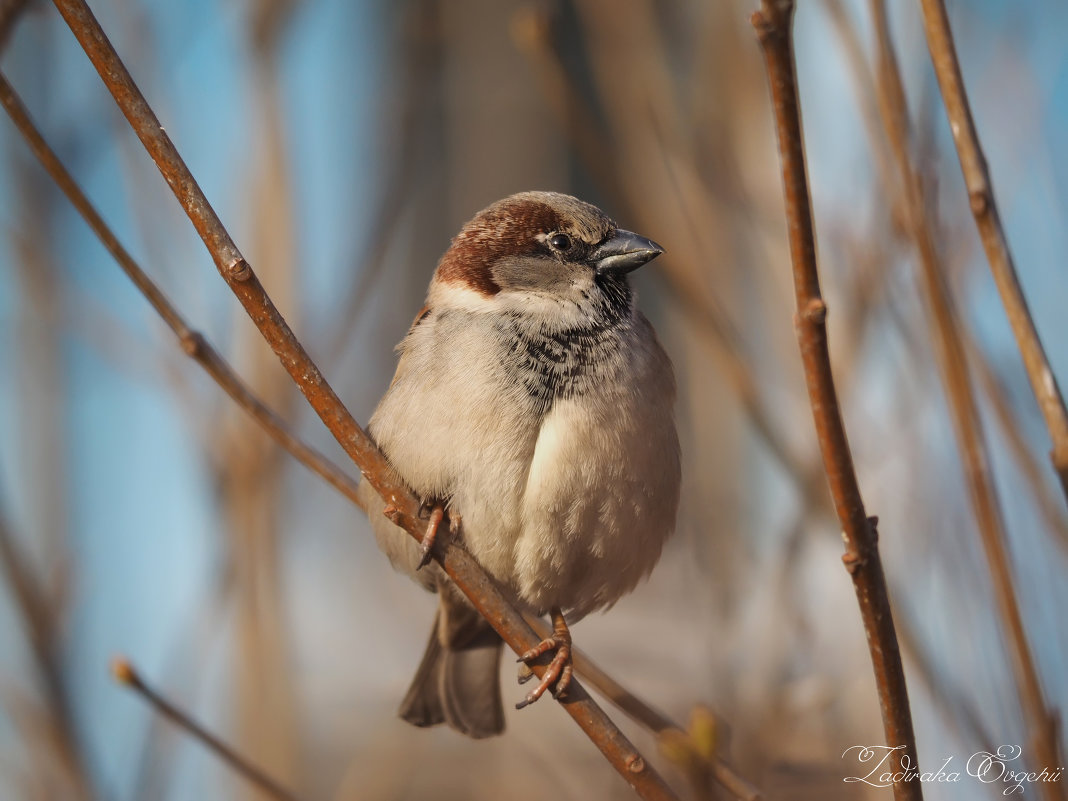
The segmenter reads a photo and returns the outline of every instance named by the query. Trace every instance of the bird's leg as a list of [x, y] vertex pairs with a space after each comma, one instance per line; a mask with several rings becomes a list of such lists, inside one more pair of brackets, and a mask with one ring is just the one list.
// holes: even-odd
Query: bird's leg
[[[562, 612], [559, 608], [552, 608], [551, 613], [553, 631], [551, 636], [543, 640], [536, 646], [522, 654], [518, 661], [528, 663], [551, 651], [555, 651], [553, 658], [547, 667], [540, 681], [515, 708], [521, 709], [537, 700], [555, 683], [554, 697], [558, 699], [565, 694], [571, 681], [573, 671], [571, 645], [572, 639]], [[521, 677], [521, 683], [526, 680]]]
[[[420, 570], [432, 561], [431, 551], [437, 539], [439, 527], [446, 514], [444, 504], [435, 500], [432, 504], [425, 504], [421, 510], [421, 516], [425, 509], [429, 509], [428, 524], [420, 543], [420, 559], [415, 570]], [[461, 520], [459, 513], [452, 511], [449, 515], [449, 531], [454, 534], [458, 531]]]

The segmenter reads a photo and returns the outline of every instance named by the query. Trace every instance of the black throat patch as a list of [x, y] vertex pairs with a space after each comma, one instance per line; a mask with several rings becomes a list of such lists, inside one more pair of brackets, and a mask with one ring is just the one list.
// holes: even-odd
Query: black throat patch
[[580, 325], [555, 330], [544, 324], [534, 324], [527, 316], [517, 313], [508, 315], [501, 321], [502, 335], [512, 342], [511, 350], [521, 357], [513, 366], [516, 381], [522, 385], [535, 404], [537, 413], [543, 415], [549, 411], [556, 400], [580, 397], [598, 382], [609, 379], [610, 368], [616, 363], [624, 329], [628, 326], [631, 313], [632, 293], [626, 279], [604, 276], [596, 279], [601, 292], [584, 295], [583, 309], [588, 315]]

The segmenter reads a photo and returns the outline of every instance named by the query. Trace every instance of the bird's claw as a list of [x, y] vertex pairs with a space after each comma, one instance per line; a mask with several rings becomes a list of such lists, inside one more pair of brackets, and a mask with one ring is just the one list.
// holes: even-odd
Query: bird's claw
[[[428, 525], [420, 543], [420, 558], [415, 570], [420, 570], [428, 565], [432, 560], [432, 550], [436, 542], [440, 525], [445, 515], [445, 508], [443, 504], [435, 502], [431, 505], [423, 507], [420, 511], [421, 515], [428, 509]], [[450, 533], [454, 534], [458, 531], [461, 520], [459, 513], [452, 510], [449, 514], [449, 527]]]
[[444, 509], [440, 504], [436, 504], [430, 509], [429, 521], [427, 527], [420, 543], [420, 558], [417, 564], [416, 570], [420, 570], [429, 564], [432, 559], [432, 549], [437, 539], [438, 529], [444, 516]]
[[520, 662], [518, 673], [517, 682], [521, 685], [525, 684], [536, 676], [530, 666]]
[[[555, 684], [552, 694], [554, 698], [558, 699], [565, 695], [572, 679], [573, 670], [570, 633], [565, 626], [554, 626], [554, 634], [521, 655], [518, 661], [528, 663], [551, 651], [555, 651], [554, 656], [546, 668], [538, 684], [516, 705], [516, 709], [521, 709], [535, 702], [551, 687]], [[521, 674], [519, 680], [521, 684], [529, 680], [530, 676]]]

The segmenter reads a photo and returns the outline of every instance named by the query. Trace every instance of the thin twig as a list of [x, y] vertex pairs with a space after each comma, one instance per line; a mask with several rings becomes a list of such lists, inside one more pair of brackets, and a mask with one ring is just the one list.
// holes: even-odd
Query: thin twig
[[[775, 422], [761, 393], [740, 333], [726, 313], [676, 260], [667, 259], [658, 274], [673, 301], [707, 334], [727, 384], [734, 392], [754, 431], [796, 486], [806, 505], [817, 512], [831, 513], [826, 497], [802, 458], [797, 456]], [[618, 177], [617, 156], [605, 145], [614, 139], [602, 130], [555, 51], [551, 37], [551, 18], [543, 8], [525, 8], [516, 14], [513, 24], [513, 37], [537, 71], [542, 84], [542, 92], [569, 141], [601, 189], [625, 209], [630, 205], [628, 193]]]
[[[888, 747], [902, 747], [894, 753], [901, 768], [917, 769], [916, 747], [903, 668], [877, 542], [876, 520], [866, 515], [840, 411], [829, 358], [825, 321], [827, 309], [821, 296], [797, 91], [791, 28], [794, 9], [793, 0], [763, 0], [761, 9], [751, 16], [764, 56], [771, 89], [782, 170], [797, 306], [795, 324], [820, 448], [846, 546], [843, 561], [852, 578], [868, 640]], [[893, 783], [896, 801], [917, 801], [923, 797], [919, 781], [902, 781]]]
[[[232, 571], [224, 569], [215, 572], [206, 591], [199, 596], [179, 632], [173, 635], [161, 662], [166, 666], [163, 676], [157, 676], [156, 680], [187, 696], [194, 696], [209, 684], [210, 678], [200, 666], [217, 651], [220, 643], [228, 638], [230, 612], [234, 599], [235, 583]], [[131, 761], [136, 767], [128, 796], [132, 799], [163, 798], [176, 781], [181, 760], [176, 748], [181, 734], [160, 717], [153, 716]]]
[[[272, 442], [255, 436], [255, 424], [232, 409], [215, 417], [213, 473], [218, 487], [218, 512], [225, 522], [226, 561], [233, 585], [234, 616], [232, 628], [233, 738], [249, 758], [269, 767], [278, 780], [287, 785], [294, 784], [299, 757], [296, 697], [288, 646], [294, 634], [285, 607], [280, 548], [283, 522], [279, 511], [286, 470], [286, 454]], [[294, 298], [297, 276], [291, 167], [285, 139], [286, 118], [279, 80], [280, 42], [295, 6], [290, 0], [251, 0], [245, 22], [256, 114], [245, 143], [255, 154], [252, 169], [245, 175], [245, 203], [252, 222], [249, 247], [258, 253], [261, 273], [282, 297]], [[301, 400], [252, 326], [238, 325], [234, 346], [249, 384], [286, 419], [294, 419]], [[240, 309], [230, 308], [236, 323], [242, 316]]]
[[926, 686], [928, 696], [942, 711], [943, 716], [972, 747], [993, 751], [999, 742], [987, 728], [980, 715], [975, 699], [966, 696], [967, 688], [961, 686], [956, 674], [951, 674], [950, 682], [945, 680], [946, 672], [938, 669], [929, 650], [917, 635], [907, 614], [898, 618], [898, 632], [902, 651], [915, 669], [911, 674], [918, 677], [922, 685]]
[[[64, 478], [64, 402], [61, 349], [62, 327], [60, 320], [64, 294], [47, 231], [56, 207], [51, 193], [28, 161], [18, 158], [16, 167], [20, 217], [13, 232], [16, 272], [22, 291], [18, 340], [24, 362], [35, 370], [10, 385], [20, 390], [20, 471], [28, 483], [23, 496], [33, 521], [28, 538], [17, 535], [0, 498], [0, 578], [6, 576], [15, 611], [25, 635], [40, 703], [25, 701], [25, 714], [17, 714], [18, 702], [9, 699], [19, 729], [38, 757], [35, 778], [54, 793], [80, 799], [92, 799], [96, 794], [76, 724], [69, 676], [64, 669], [64, 618], [70, 610], [68, 587], [71, 556], [64, 534], [68, 529], [67, 487]], [[41, 566], [24, 544], [30, 539], [37, 545]]]
[[591, 105], [581, 97], [553, 45], [553, 26], [556, 16], [548, 6], [531, 4], [520, 7], [513, 16], [511, 27], [512, 38], [517, 48], [524, 54], [535, 71], [541, 94], [549, 106], [567, 140], [602, 191], [618, 202], [626, 200], [626, 192], [619, 178], [611, 136], [607, 136], [591, 110]]
[[[881, 124], [875, 92], [875, 79], [860, 36], [844, 6], [843, 0], [822, 0], [844, 52], [848, 67], [846, 72], [852, 85], [861, 120], [872, 152], [873, 163], [880, 185], [887, 187], [895, 185], [893, 165], [886, 151], [884, 130]], [[891, 208], [894, 230], [901, 231], [904, 227], [903, 212], [898, 203]]]
[[[308, 401], [377, 493], [397, 511], [391, 520], [420, 540], [426, 523], [420, 519], [420, 503], [348, 411], [286, 323], [218, 217], [83, 0], [53, 0], [203, 240], [220, 273]], [[559, 701], [625, 780], [645, 799], [672, 799], [675, 794], [577, 682], [573, 682], [566, 698]], [[437, 557], [450, 577], [514, 651], [521, 653], [537, 644], [540, 639], [503, 596], [493, 581], [459, 543], [444, 543]], [[545, 666], [535, 666], [535, 672], [540, 676]]]
[[347, 271], [356, 277], [347, 291], [335, 320], [326, 332], [323, 363], [335, 364], [355, 339], [354, 334], [375, 283], [381, 276], [388, 261], [388, 253], [408, 206], [417, 181], [425, 180], [427, 110], [434, 107], [430, 99], [432, 79], [440, 69], [440, 34], [437, 28], [437, 9], [430, 2], [407, 6], [404, 12], [402, 42], [405, 56], [392, 72], [402, 73], [398, 92], [400, 106], [395, 123], [387, 134], [393, 153], [385, 159], [389, 165], [379, 187], [380, 196], [367, 229], [367, 239], [354, 248], [357, 254], [356, 263]]
[[994, 368], [982, 352], [972, 332], [962, 322], [964, 338], [970, 362], [976, 366], [977, 379], [992, 409], [1010, 450], [1033, 496], [1036, 505], [1055, 541], [1064, 552], [1068, 555], [1068, 522], [1060, 497], [1049, 482], [1049, 477], [1038, 455], [1034, 453], [1023, 432], [1005, 386]]
[[200, 333], [192, 330], [166, 297], [133, 259], [104, 221], [35, 126], [21, 100], [5, 77], [0, 73], [0, 101], [38, 159], [127, 275], [177, 337], [184, 352], [202, 367], [237, 404], [254, 418], [274, 440], [303, 464], [358, 505], [357, 482], [324, 455], [301, 441], [282, 419], [260, 401]]
[[23, 13], [30, 4], [29, 0], [5, 0], [0, 3], [0, 53], [5, 49], [12, 32]]
[[44, 697], [47, 702], [48, 722], [57, 755], [68, 775], [70, 785], [68, 789], [76, 798], [87, 800], [95, 797], [83, 751], [79, 746], [68, 685], [64, 681], [61, 660], [59, 613], [50, 603], [45, 586], [33, 569], [27, 556], [19, 545], [8, 521], [6, 510], [0, 507], [0, 574], [5, 576], [23, 625]]
[[[614, 681], [592, 664], [584, 667], [583, 655], [576, 653], [576, 669], [594, 681], [594, 685], [622, 710], [658, 734], [663, 728], [676, 726], [662, 716], [655, 719], [651, 716], [660, 715], [621, 687], [618, 693], [612, 691], [612, 687], [619, 687]], [[109, 229], [99, 220], [99, 216], [78, 189], [69, 175], [53, 155], [48, 164], [50, 173], [65, 190], [71, 189], [75, 194], [67, 193], [75, 206], [89, 218], [94, 229], [105, 242], [114, 243], [114, 238]], [[22, 124], [29, 119], [24, 114], [16, 120], [21, 131], [30, 139], [35, 151], [41, 153], [38, 146], [43, 144], [38, 131]], [[331, 485], [359, 506], [358, 497], [354, 491], [349, 491], [347, 484], [330, 481]], [[161, 294], [157, 296], [163, 302], [159, 306], [152, 304], [163, 316], [165, 308], [177, 317], [177, 313]], [[6, 97], [11, 91], [0, 74], [0, 98]], [[150, 280], [133, 264], [134, 268], [145, 282]], [[739, 787], [744, 785], [744, 779], [736, 778]], [[647, 710], [646, 714], [634, 711], [639, 709]], [[742, 798], [754, 797], [750, 794], [738, 796]], [[221, 383], [221, 379], [212, 372], [213, 377]], [[113, 251], [113, 255], [122, 263], [121, 258]], [[545, 635], [539, 629], [539, 636]]]
[[207, 731], [184, 712], [166, 699], [150, 686], [146, 684], [130, 663], [125, 658], [118, 658], [112, 662], [112, 674], [117, 682], [132, 689], [140, 695], [158, 712], [201, 743], [231, 767], [270, 796], [281, 801], [297, 801], [298, 797], [277, 782], [220, 739]]
[[1051, 461], [1059, 476], [1064, 493], [1068, 498], [1068, 410], [1040, 339], [1021, 287], [1001, 222], [985, 157], [982, 150], [964, 86], [956, 49], [943, 0], [921, 0], [926, 38], [959, 158], [973, 216], [1010, 324], [1014, 333], [1030, 383], [1052, 439]]
[[[589, 682], [592, 687], [633, 720], [655, 735], [660, 736], [670, 731], [685, 733], [685, 728], [638, 697], [609, 675], [579, 648], [573, 647], [573, 658], [575, 671]], [[713, 778], [740, 801], [759, 801], [762, 797], [760, 790], [738, 774], [731, 766], [721, 759], [713, 758], [710, 765]], [[542, 638], [551, 635], [551, 626], [543, 619], [525, 615], [527, 621]]]
[[[69, 174], [43, 142], [39, 132], [31, 125], [23, 108], [15, 123], [33, 146], [35, 154], [48, 154], [47, 164], [50, 173], [108, 247], [117, 246], [122, 256], [112, 250], [118, 262], [130, 268], [154, 289], [155, 295], [150, 295], [150, 300], [159, 299], [161, 303], [152, 305], [163, 317], [165, 308], [180, 321], [176, 311], [133, 262], [129, 261], [125, 251], [78, 188]], [[590, 680], [592, 685], [624, 712], [654, 733], [678, 726], [621, 686], [585, 657], [580, 650], [575, 651], [576, 670]], [[731, 774], [729, 766], [721, 763], [716, 766], [722, 784], [743, 799], [757, 799], [760, 793], [740, 777]], [[355, 482], [333, 481], [316, 470], [326, 481], [359, 507], [359, 499], [355, 491]], [[17, 102], [17, 97], [0, 74], [0, 98], [8, 110], [13, 111], [6, 101], [9, 96]], [[528, 618], [540, 637], [545, 637], [544, 622]], [[212, 377], [221, 384], [227, 379], [211, 371]], [[27, 602], [27, 610], [41, 605]], [[0, 545], [7, 541], [0, 536]]]
[[[943, 275], [920, 176], [913, 163], [909, 147], [910, 124], [901, 75], [891, 43], [884, 0], [870, 0], [877, 46], [879, 106], [895, 162], [898, 166], [907, 227], [916, 247], [923, 290], [929, 300], [929, 319], [967, 483], [993, 587], [995, 601], [1004, 635], [1007, 639], [1018, 694], [1032, 742], [1038, 769], [1060, 765], [1056, 717], [1048, 707], [1027, 636], [1014, 585], [1005, 526], [995, 489], [979, 411], [968, 370], [967, 353], [960, 331], [959, 317]], [[1064, 797], [1057, 783], [1042, 783], [1040, 790], [1048, 800]]]
[[[961, 330], [970, 361], [975, 367], [978, 379], [987, 397], [1019, 467], [1024, 476], [1047, 525], [1060, 547], [1068, 550], [1068, 526], [1063, 501], [1048, 486], [1043, 468], [1031, 450], [994, 368], [977, 343], [966, 321], [961, 319]], [[875, 82], [854, 22], [847, 15], [841, 0], [823, 0], [844, 48], [854, 88], [880, 185], [893, 200], [890, 210], [895, 227], [905, 236], [911, 236], [905, 218], [904, 199], [898, 188], [898, 179], [889, 152], [889, 145], [876, 100]], [[910, 350], [915, 351], [920, 343], [912, 330], [903, 325], [896, 325]], [[878, 275], [885, 276], [889, 271], [880, 268]], [[901, 321], [892, 315], [893, 322]], [[858, 252], [855, 258], [864, 256]]]

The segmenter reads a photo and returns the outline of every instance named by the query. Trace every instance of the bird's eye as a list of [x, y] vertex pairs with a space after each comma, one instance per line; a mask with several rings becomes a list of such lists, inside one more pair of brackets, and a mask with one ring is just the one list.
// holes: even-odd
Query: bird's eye
[[557, 251], [566, 251], [572, 246], [571, 238], [567, 235], [562, 233], [558, 233], [551, 236], [548, 241], [550, 247]]

